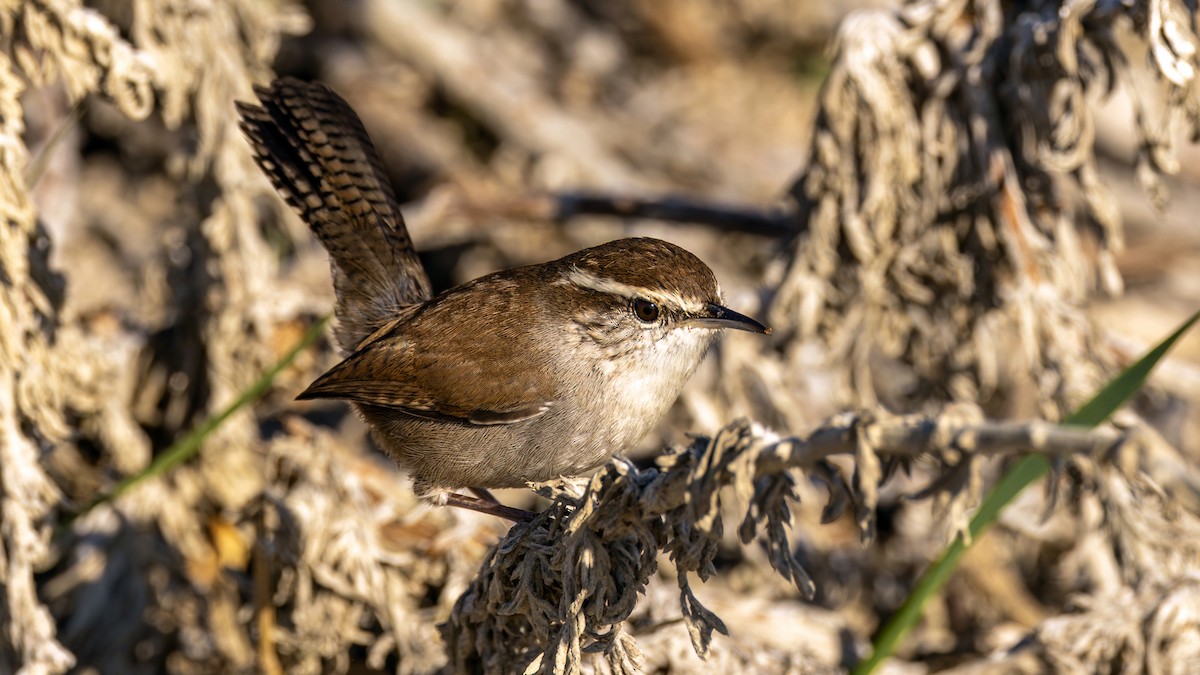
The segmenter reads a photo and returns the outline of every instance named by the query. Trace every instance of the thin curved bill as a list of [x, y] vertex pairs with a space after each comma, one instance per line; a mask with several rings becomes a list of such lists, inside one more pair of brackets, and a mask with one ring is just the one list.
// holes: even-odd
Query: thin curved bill
[[771, 334], [771, 329], [753, 319], [715, 303], [708, 303], [703, 315], [694, 317], [689, 320], [690, 323], [710, 328], [727, 328], [768, 335]]

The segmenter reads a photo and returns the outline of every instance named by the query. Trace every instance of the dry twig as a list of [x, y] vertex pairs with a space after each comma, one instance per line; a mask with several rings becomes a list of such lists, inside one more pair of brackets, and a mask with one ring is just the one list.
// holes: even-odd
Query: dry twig
[[661, 457], [657, 468], [639, 471], [619, 458], [594, 476], [580, 496], [562, 489], [549, 491], [555, 502], [532, 522], [515, 525], [484, 562], [472, 585], [460, 598], [443, 633], [453, 666], [461, 671], [579, 673], [585, 667], [584, 653], [600, 652], [613, 673], [638, 673], [641, 654], [622, 625], [657, 568], [658, 552], [667, 553], [676, 568], [682, 614], [697, 655], [706, 656], [714, 631], [727, 633], [724, 623], [698, 601], [690, 586], [689, 572], [709, 580], [728, 513], [723, 502], [735, 495], [741, 522], [736, 531], [743, 545], [759, 539], [774, 570], [809, 598], [816, 588], [789, 540], [796, 482], [806, 476], [829, 487], [824, 519], [828, 523], [853, 505], [864, 540], [872, 534], [878, 479], [848, 482], [828, 458], [852, 454], [860, 468], [867, 456], [893, 464], [927, 456], [944, 465], [939, 478], [916, 495], [939, 495], [939, 508], [963, 514], [978, 498], [978, 485], [945, 478], [989, 455], [1015, 455], [1027, 452], [1110, 462], [1116, 457], [1134, 479], [1151, 460], [1137, 433], [1065, 428], [1044, 424], [980, 423], [978, 412], [960, 409], [936, 416], [887, 417], [871, 413], [839, 416], [804, 438], [780, 439], [747, 421], [732, 424], [713, 437]]

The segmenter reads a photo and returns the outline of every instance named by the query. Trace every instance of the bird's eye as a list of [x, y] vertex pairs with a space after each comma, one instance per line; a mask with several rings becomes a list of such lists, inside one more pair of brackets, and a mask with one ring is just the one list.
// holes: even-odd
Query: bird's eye
[[658, 320], [660, 312], [658, 305], [651, 301], [641, 298], [637, 298], [632, 303], [632, 310], [637, 319], [645, 323], [652, 323]]

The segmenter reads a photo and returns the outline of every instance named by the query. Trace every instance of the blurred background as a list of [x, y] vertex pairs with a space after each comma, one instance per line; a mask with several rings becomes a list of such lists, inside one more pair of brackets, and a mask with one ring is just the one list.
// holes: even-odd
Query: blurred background
[[[236, 399], [333, 307], [326, 253], [260, 175], [237, 128], [233, 102], [253, 100], [252, 86], [285, 75], [326, 82], [356, 109], [376, 145], [436, 291], [498, 269], [547, 260], [622, 236], [656, 236], [684, 246], [714, 267], [730, 306], [773, 325], [773, 341], [727, 335], [639, 458], [747, 416], [783, 435], [803, 436], [828, 416], [853, 408], [936, 414], [949, 404], [973, 404], [993, 419], [1058, 419], [1200, 308], [1200, 151], [1185, 142], [1194, 120], [1195, 19], [1177, 3], [1089, 4], [790, 2], [783, 0], [311, 0], [307, 2], [29, 1], [0, 5], [0, 128], [5, 227], [0, 231], [0, 586], [5, 590], [0, 672], [438, 672], [446, 663], [438, 626], [508, 525], [491, 518], [423, 506], [344, 403], [291, 400], [337, 358], [325, 337], [296, 356], [258, 399], [204, 436], [195, 459], [69, 521], [67, 517], [139, 471]], [[1023, 639], [1039, 646], [1027, 673], [1096, 668], [1129, 659], [1153, 671], [1142, 622], [1198, 559], [1178, 538], [1196, 527], [1187, 499], [1120, 500], [1100, 469], [1074, 466], [1056, 511], [1034, 489], [971, 554], [906, 646], [893, 672], [970, 671]], [[818, 586], [811, 602], [770, 572], [763, 551], [729, 542], [714, 576], [696, 592], [731, 628], [702, 663], [681, 627], [669, 561], [628, 622], [652, 672], [839, 672], [850, 665], [947, 538], [947, 526], [927, 502], [904, 500], [940, 469], [920, 464], [882, 488], [876, 542], [864, 547], [851, 517], [820, 526], [822, 486], [804, 482], [793, 537]], [[1192, 335], [1173, 352], [1123, 424], [1148, 426], [1172, 459], [1165, 472], [1192, 472], [1200, 449], [1200, 339]], [[673, 198], [759, 214], [766, 230], [558, 212], [554, 195], [581, 190], [624, 199]], [[1070, 624], [1115, 597], [1144, 609]], [[535, 507], [528, 491], [511, 491], [504, 501]]]

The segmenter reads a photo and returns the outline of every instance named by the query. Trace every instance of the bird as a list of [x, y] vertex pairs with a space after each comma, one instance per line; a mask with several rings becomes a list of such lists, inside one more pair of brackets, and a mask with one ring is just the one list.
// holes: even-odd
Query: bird
[[340, 96], [323, 84], [284, 77], [256, 90], [257, 103], [237, 102], [240, 125], [264, 174], [327, 249], [336, 298], [334, 334], [343, 360], [314, 381], [297, 399], [345, 399], [360, 414], [378, 445], [412, 477], [416, 494], [430, 502], [470, 509], [518, 521], [529, 520], [531, 513], [500, 504], [488, 491], [587, 473], [633, 446], [662, 419], [723, 328], [770, 334], [769, 328], [724, 306], [716, 275], [700, 258], [673, 243], [645, 237], [619, 239], [546, 262], [498, 271], [434, 295], [376, 151], [358, 116]]

